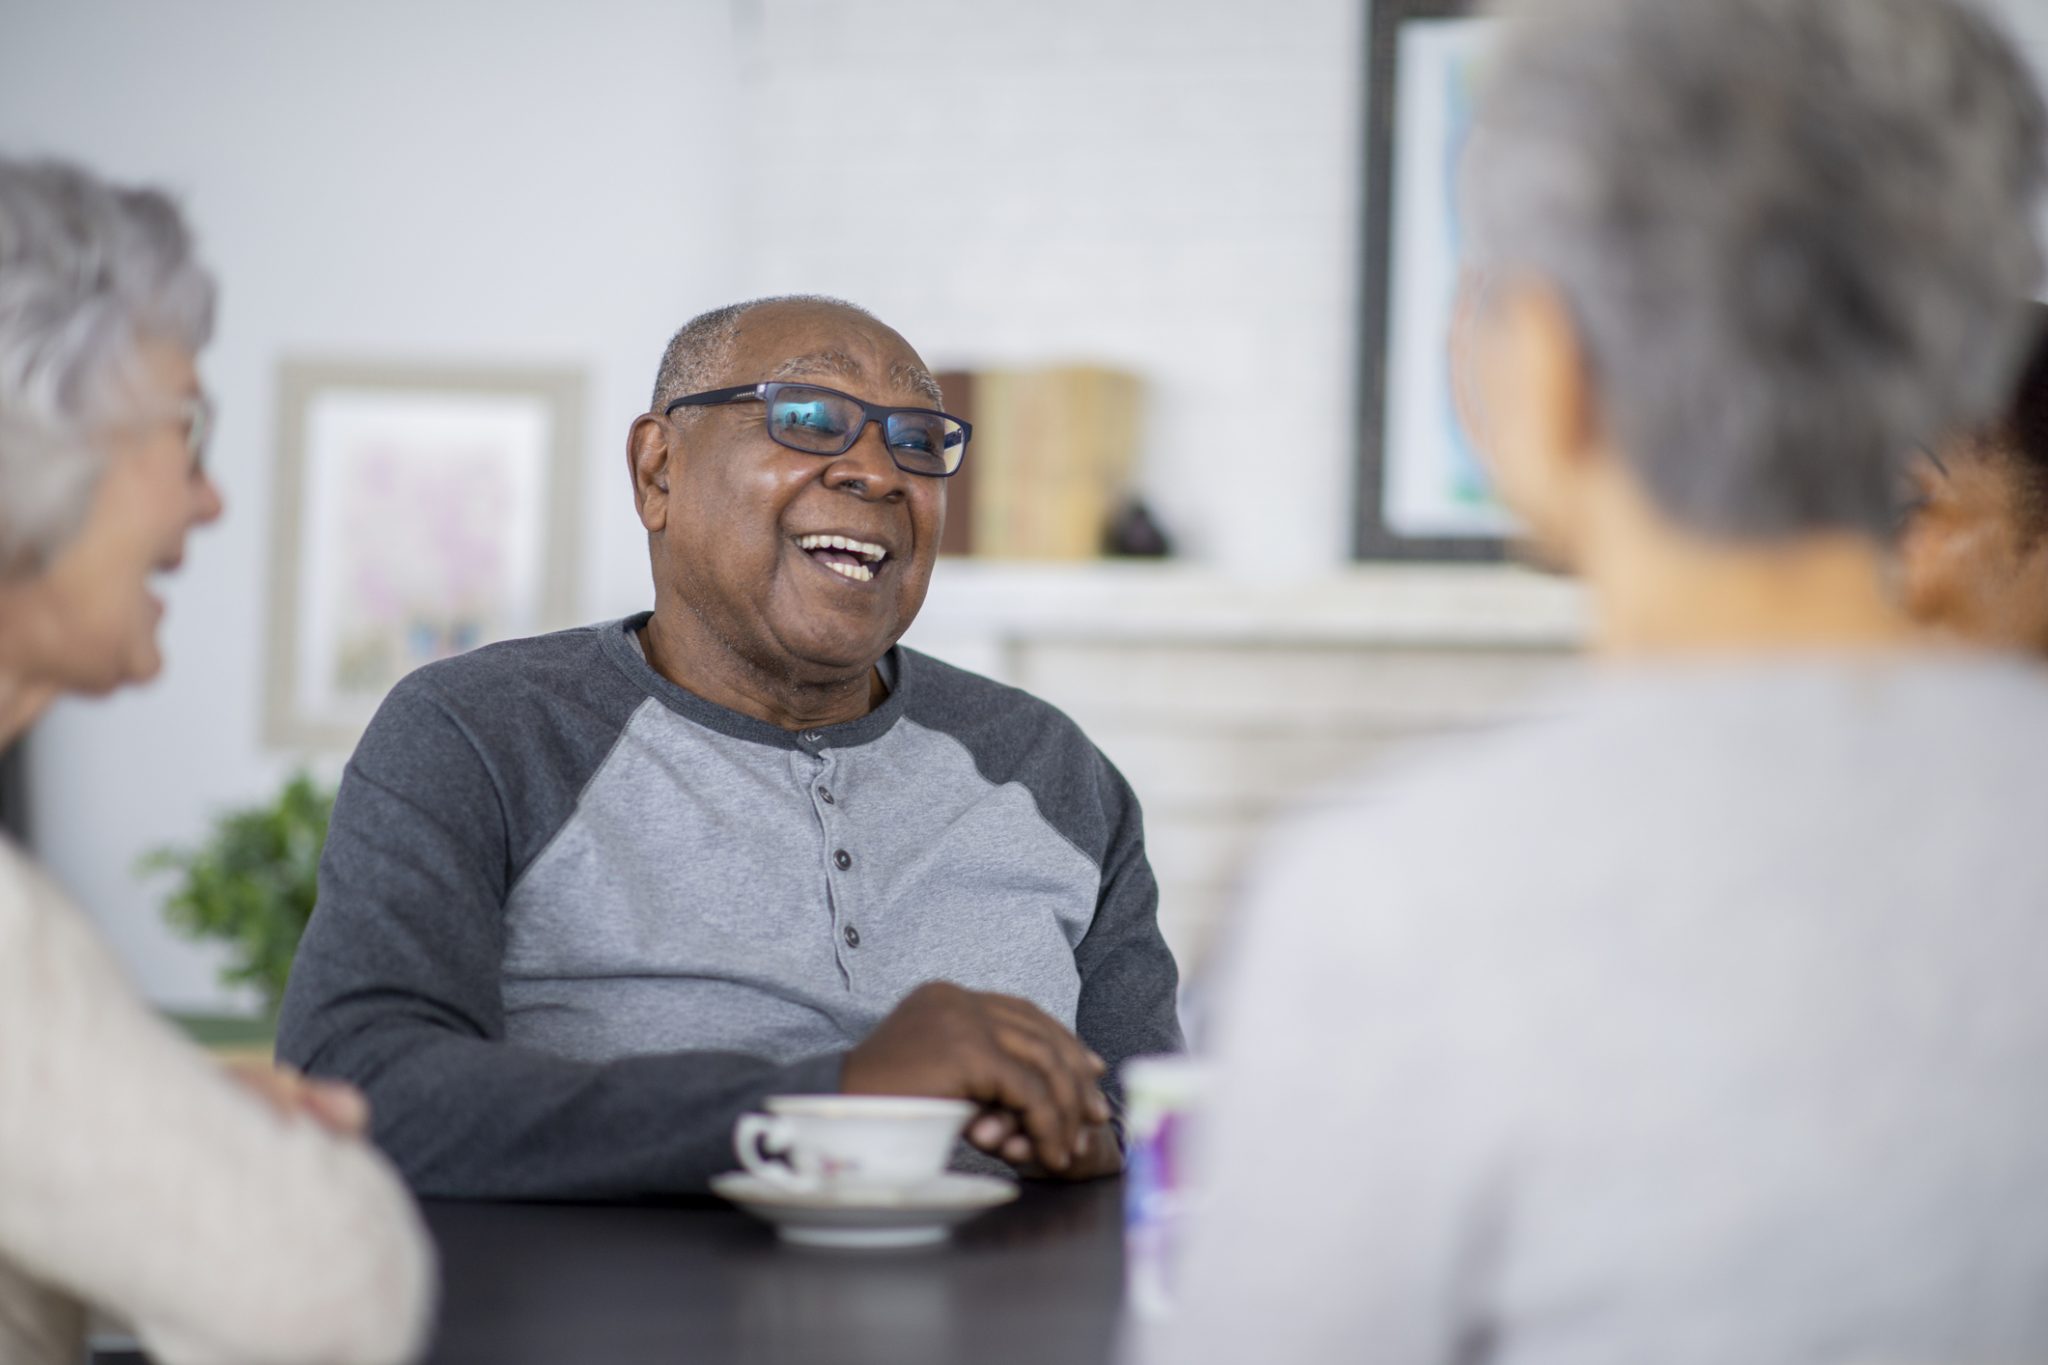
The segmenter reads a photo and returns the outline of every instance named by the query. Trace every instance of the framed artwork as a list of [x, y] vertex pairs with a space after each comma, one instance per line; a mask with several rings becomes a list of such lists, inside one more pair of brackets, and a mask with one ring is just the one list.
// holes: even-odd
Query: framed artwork
[[25, 734], [10, 744], [0, 745], [0, 833], [12, 838], [18, 843], [26, 845], [30, 838], [28, 812], [26, 746], [28, 739]]
[[1450, 360], [1450, 325], [1457, 292], [1460, 231], [1456, 169], [1473, 116], [1477, 80], [1500, 21], [1480, 16], [1470, 0], [1374, 0], [1368, 32], [1367, 159], [1359, 392], [1359, 441], [1355, 553], [1360, 559], [1499, 559], [1513, 522], [1491, 493], [1488, 479], [1455, 413]]
[[351, 746], [390, 687], [413, 668], [484, 644], [565, 626], [574, 612], [575, 538], [583, 380], [573, 372], [287, 362], [281, 371], [266, 732], [270, 743], [305, 748]]

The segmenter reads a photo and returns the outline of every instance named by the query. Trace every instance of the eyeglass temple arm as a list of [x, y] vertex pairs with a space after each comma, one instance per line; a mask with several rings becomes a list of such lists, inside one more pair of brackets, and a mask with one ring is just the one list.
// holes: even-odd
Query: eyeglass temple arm
[[766, 384], [752, 384], [707, 391], [674, 399], [664, 407], [664, 415], [671, 414], [678, 408], [688, 406], [712, 406], [759, 398]]

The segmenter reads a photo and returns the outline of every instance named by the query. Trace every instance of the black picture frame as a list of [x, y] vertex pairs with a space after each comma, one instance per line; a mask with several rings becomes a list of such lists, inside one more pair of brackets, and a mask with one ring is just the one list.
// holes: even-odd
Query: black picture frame
[[1413, 536], [1388, 526], [1384, 499], [1388, 470], [1386, 435], [1390, 318], [1393, 296], [1391, 277], [1397, 97], [1400, 76], [1398, 39], [1402, 26], [1417, 19], [1483, 18], [1479, 0], [1372, 0], [1366, 35], [1365, 165], [1366, 179], [1361, 238], [1361, 292], [1356, 407], [1358, 445], [1355, 467], [1353, 558], [1360, 560], [1416, 560], [1494, 562], [1507, 558], [1508, 540], [1493, 535]]
[[0, 834], [13, 839], [17, 844], [26, 845], [31, 836], [27, 787], [27, 767], [26, 748], [29, 738], [24, 735], [9, 743], [0, 744]]

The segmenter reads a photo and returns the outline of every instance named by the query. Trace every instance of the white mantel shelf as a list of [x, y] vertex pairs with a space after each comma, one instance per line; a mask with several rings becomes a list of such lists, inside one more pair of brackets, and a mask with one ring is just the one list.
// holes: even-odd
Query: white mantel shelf
[[1259, 579], [1190, 564], [1148, 561], [1031, 563], [941, 559], [923, 610], [904, 643], [927, 648], [970, 639], [1036, 638], [1157, 644], [1192, 643], [1256, 646], [1373, 645], [1396, 647], [1575, 649], [1586, 639], [1588, 615], [1582, 590], [1569, 581], [1514, 567], [1491, 565], [1360, 565], [1311, 577]]

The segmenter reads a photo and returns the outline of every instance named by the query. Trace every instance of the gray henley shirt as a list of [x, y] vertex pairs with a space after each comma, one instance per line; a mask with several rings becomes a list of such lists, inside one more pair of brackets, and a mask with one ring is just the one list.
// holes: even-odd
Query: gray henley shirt
[[1029, 998], [1109, 1061], [1179, 1047], [1175, 965], [1160, 936], [1138, 805], [1124, 779], [1064, 714], [1030, 696], [899, 647], [884, 661], [891, 694], [871, 714], [846, 724], [795, 734], [703, 701], [652, 670], [635, 643], [640, 617], [486, 648], [417, 671], [391, 693], [347, 766], [321, 866], [319, 901], [296, 962], [280, 1020], [279, 1055], [309, 1072], [353, 1081], [371, 1098], [375, 1136], [420, 1193], [480, 1197], [614, 1197], [694, 1190], [731, 1165], [732, 1120], [767, 1093], [836, 1090], [843, 1056], [913, 988], [935, 979]]

